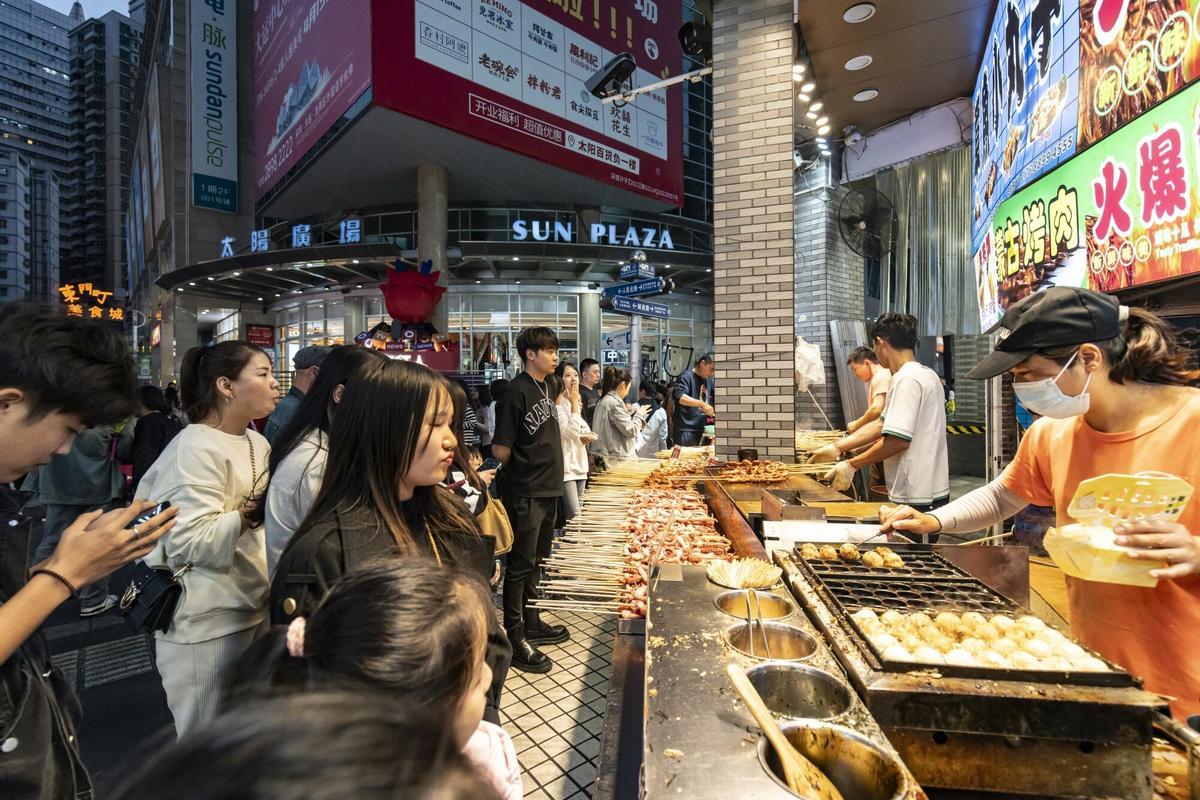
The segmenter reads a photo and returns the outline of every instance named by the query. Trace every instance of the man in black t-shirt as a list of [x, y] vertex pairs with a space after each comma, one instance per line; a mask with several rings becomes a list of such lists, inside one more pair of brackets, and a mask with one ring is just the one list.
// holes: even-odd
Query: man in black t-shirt
[[564, 461], [555, 403], [544, 381], [556, 368], [559, 339], [550, 328], [538, 327], [522, 330], [517, 339], [517, 348], [525, 370], [512, 381], [502, 402], [497, 405], [494, 437], [492, 443], [493, 455], [505, 465], [497, 475], [514, 534], [503, 587], [504, 624], [513, 648], [513, 666], [524, 671], [544, 673], [553, 667], [550, 658], [533, 646], [539, 643], [559, 643], [570, 638], [565, 626], [542, 623], [537, 610], [526, 607], [538, 590], [539, 563], [550, 555], [558, 505], [563, 494]]
[[599, 362], [594, 359], [583, 359], [579, 366], [580, 382], [580, 392], [582, 403], [581, 414], [589, 425], [592, 425], [594, 408], [600, 399], [600, 391], [596, 388], [600, 381], [601, 371]]
[[683, 374], [675, 383], [672, 392], [674, 407], [672, 421], [675, 444], [683, 446], [696, 446], [702, 443], [704, 430], [708, 417], [714, 414], [713, 404], [715, 397], [714, 383], [715, 361], [710, 353], [698, 359], [694, 367]]

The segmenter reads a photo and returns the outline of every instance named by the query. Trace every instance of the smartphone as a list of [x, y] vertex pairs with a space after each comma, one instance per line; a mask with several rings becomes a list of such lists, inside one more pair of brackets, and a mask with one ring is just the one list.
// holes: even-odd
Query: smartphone
[[154, 517], [160, 514], [172, 506], [171, 502], [162, 502], [143, 512], [136, 517], [126, 528], [131, 529], [135, 526], [144, 524]]
[[487, 458], [481, 465], [478, 471], [499, 470], [502, 466], [502, 462], [495, 458]]

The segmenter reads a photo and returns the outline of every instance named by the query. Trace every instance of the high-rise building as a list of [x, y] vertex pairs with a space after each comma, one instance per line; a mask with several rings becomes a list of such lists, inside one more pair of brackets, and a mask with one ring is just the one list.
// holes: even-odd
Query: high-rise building
[[127, 17], [115, 11], [80, 23], [70, 32], [73, 141], [72, 166], [64, 187], [63, 214], [64, 225], [62, 275], [65, 282], [94, 281], [110, 289], [125, 286], [124, 218], [128, 202], [129, 180], [127, 156], [131, 139], [129, 116], [141, 37], [140, 28]]
[[9, 205], [0, 215], [11, 225], [0, 237], [9, 239], [0, 248], [9, 262], [0, 264], [0, 300], [31, 296], [47, 300], [56, 293], [59, 271], [58, 215], [60, 184], [69, 183], [72, 166], [69, 29], [75, 24], [70, 17], [31, 0], [6, 0], [0, 4], [0, 149], [5, 153], [0, 167], [8, 172], [0, 180], [5, 192], [0, 201]]

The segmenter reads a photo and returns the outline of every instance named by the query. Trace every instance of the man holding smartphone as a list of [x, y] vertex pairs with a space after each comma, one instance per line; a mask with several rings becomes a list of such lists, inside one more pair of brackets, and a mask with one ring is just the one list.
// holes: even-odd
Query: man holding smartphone
[[[29, 496], [0, 485], [0, 643], [0, 784], [9, 798], [91, 798], [93, 788], [80, 756], [76, 734], [79, 706], [71, 688], [51, 662], [41, 625], [60, 604], [77, 595], [80, 587], [98, 581], [128, 563], [147, 554], [174, 523], [175, 509], [128, 528], [152, 503], [141, 503], [105, 513], [97, 511], [81, 514], [64, 532], [50, 557], [26, 569], [33, 522], [21, 509]], [[16, 303], [0, 308], [0, 482], [11, 483], [70, 450], [76, 435], [88, 426], [117, 423], [132, 412], [135, 378], [127, 344], [117, 332], [99, 323], [73, 319], [39, 306]]]

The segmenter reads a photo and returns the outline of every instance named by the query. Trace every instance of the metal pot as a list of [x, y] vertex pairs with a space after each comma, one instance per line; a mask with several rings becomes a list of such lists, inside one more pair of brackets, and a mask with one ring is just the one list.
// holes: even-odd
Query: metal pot
[[810, 657], [819, 649], [816, 640], [811, 636], [800, 629], [779, 623], [770, 622], [762, 623], [754, 622], [750, 624], [744, 623], [727, 628], [724, 634], [724, 640], [732, 648], [742, 654], [753, 658], [765, 660], [796, 661]]
[[[816, 721], [781, 723], [784, 736], [806, 757], [822, 770], [847, 800], [901, 800], [909, 791], [908, 778], [898, 758], [886, 752], [869, 739], [846, 728]], [[775, 751], [764, 737], [759, 740], [758, 751], [760, 762], [771, 777], [786, 790]]]
[[772, 714], [795, 719], [828, 719], [839, 716], [851, 708], [852, 700], [850, 691], [842, 681], [829, 673], [809, 666], [793, 663], [767, 663], [752, 668], [746, 671], [747, 676]]
[[[717, 595], [714, 601], [717, 608], [726, 614], [743, 619], [749, 616], [754, 619], [774, 620], [790, 616], [794, 611], [794, 606], [786, 598], [768, 592], [752, 590], [732, 590]], [[748, 615], [747, 610], [747, 593], [752, 593]]]

